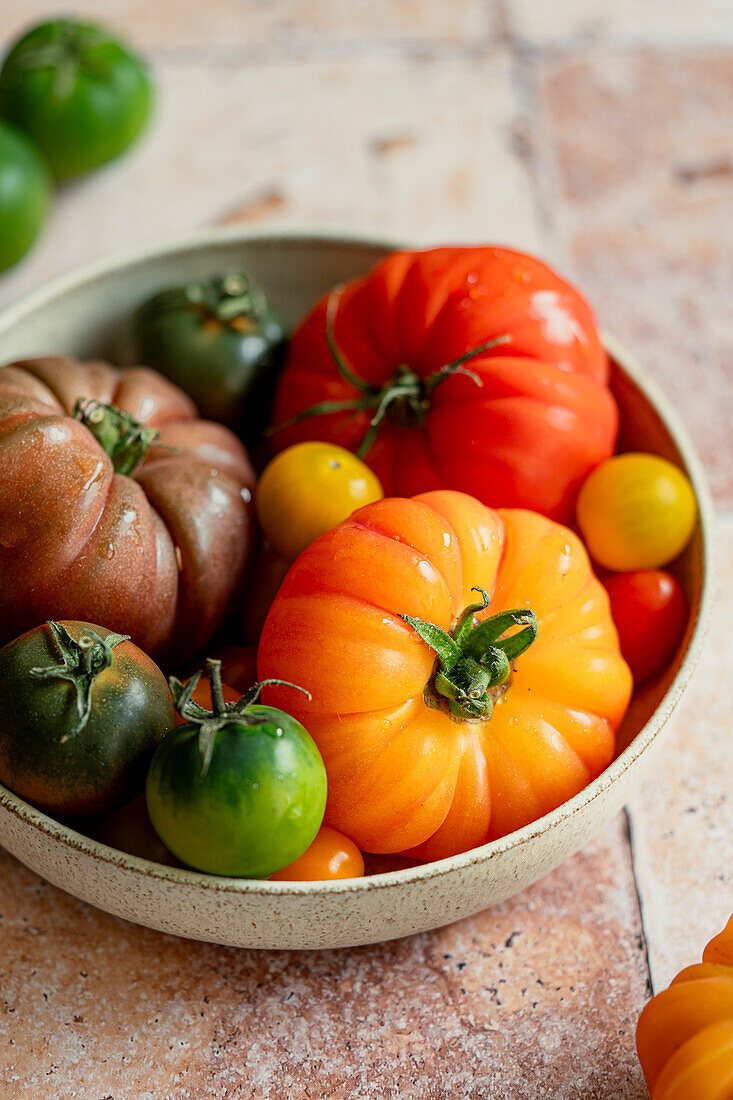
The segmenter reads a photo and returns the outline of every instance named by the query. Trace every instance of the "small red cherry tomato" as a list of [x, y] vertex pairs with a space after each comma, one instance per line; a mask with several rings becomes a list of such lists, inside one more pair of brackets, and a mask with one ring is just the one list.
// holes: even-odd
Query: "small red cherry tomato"
[[[208, 677], [202, 675], [199, 680], [192, 694], [192, 701], [198, 704], [202, 707], [208, 710], [212, 710], [212, 701], [210, 681]], [[234, 702], [239, 701], [242, 693], [237, 691], [225, 684], [222, 685], [224, 699], [225, 703]], [[186, 723], [188, 720], [176, 711], [176, 725], [181, 725]], [[190, 677], [183, 681], [185, 684]]]
[[674, 653], [686, 625], [688, 614], [687, 600], [679, 583], [670, 573], [659, 570], [644, 570], [610, 576], [604, 582], [609, 595], [612, 614], [619, 636], [621, 651], [631, 670], [635, 683], [640, 684], [660, 671]]
[[364, 860], [362, 854], [353, 842], [335, 829], [322, 825], [315, 839], [302, 855], [292, 863], [269, 876], [271, 880], [288, 881], [321, 881], [359, 877], [364, 876]]

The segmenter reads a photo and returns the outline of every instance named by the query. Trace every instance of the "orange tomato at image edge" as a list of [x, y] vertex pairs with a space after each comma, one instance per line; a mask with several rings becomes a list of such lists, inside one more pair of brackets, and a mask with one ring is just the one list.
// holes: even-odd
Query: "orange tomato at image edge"
[[643, 1009], [638, 1021], [636, 1033], [637, 1052], [652, 1100], [731, 1100], [733, 1096], [733, 915], [725, 928], [709, 942], [702, 955], [702, 962], [686, 967], [673, 980], [669, 987], [652, 998]]

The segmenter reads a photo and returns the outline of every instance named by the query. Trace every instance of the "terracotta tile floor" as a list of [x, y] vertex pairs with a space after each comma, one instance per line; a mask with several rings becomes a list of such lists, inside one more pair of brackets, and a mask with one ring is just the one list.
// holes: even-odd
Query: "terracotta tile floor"
[[[609, 0], [451, 0], [353, 0], [210, 0], [205, 6], [184, 0], [77, 0], [77, 11], [107, 16], [153, 57], [160, 94], [156, 124], [147, 139], [121, 163], [63, 192], [44, 240], [27, 262], [0, 280], [0, 305], [82, 261], [217, 222], [352, 228], [426, 243], [455, 239], [499, 240], [536, 250], [571, 274], [596, 304], [601, 319], [632, 349], [676, 404], [706, 462], [719, 510], [718, 597], [706, 652], [655, 768], [622, 816], [559, 870], [503, 906], [449, 928], [392, 944], [346, 952], [276, 955], [187, 943], [124, 924], [63, 895], [0, 853], [0, 1100], [212, 1100], [225, 1097], [580, 1098], [640, 1098], [646, 1095], [633, 1047], [634, 1022], [649, 993], [696, 956], [733, 909], [733, 739], [730, 735], [733, 595], [733, 337], [730, 326], [733, 178], [733, 25], [725, 5], [712, 0], [613, 3]], [[58, 9], [50, 0], [3, 0], [3, 35]]]

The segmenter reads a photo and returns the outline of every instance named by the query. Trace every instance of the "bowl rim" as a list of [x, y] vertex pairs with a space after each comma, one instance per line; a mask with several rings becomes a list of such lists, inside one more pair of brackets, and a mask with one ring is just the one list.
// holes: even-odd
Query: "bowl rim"
[[[481, 864], [523, 845], [584, 809], [621, 777], [652, 744], [681, 698], [700, 658], [709, 619], [713, 590], [713, 506], [703, 466], [687, 432], [673, 406], [635, 360], [613, 336], [602, 329], [601, 338], [611, 358], [638, 387], [667, 428], [685, 466], [697, 500], [702, 553], [702, 584], [696, 617], [681, 664], [657, 708], [629, 744], [604, 771], [577, 794], [553, 810], [520, 829], [464, 853], [402, 869], [375, 873], [365, 877], [327, 881], [289, 882], [219, 876], [163, 864], [116, 849], [58, 822], [0, 784], [0, 808], [52, 841], [95, 861], [176, 887], [199, 887], [218, 893], [246, 896], [312, 897], [353, 894], [388, 889], [437, 878]], [[0, 337], [47, 302], [99, 278], [150, 262], [218, 245], [272, 242], [276, 247], [290, 242], [324, 247], [355, 246], [389, 251], [410, 246], [385, 237], [327, 229], [293, 228], [245, 230], [235, 227], [217, 227], [174, 239], [118, 252], [107, 259], [85, 264], [42, 285], [0, 311]]]

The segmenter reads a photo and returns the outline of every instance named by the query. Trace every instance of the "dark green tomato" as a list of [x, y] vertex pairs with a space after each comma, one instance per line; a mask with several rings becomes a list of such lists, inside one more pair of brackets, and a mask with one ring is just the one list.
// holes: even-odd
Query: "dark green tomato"
[[267, 422], [285, 335], [283, 324], [262, 293], [245, 275], [231, 274], [226, 276], [167, 290], [156, 295], [141, 307], [134, 320], [132, 338], [135, 359], [165, 375], [190, 395], [204, 418], [215, 420], [240, 431], [246, 444], [250, 444], [261, 435]]
[[214, 734], [208, 768], [201, 740], [201, 727], [194, 722], [181, 725], [165, 738], [153, 756], [146, 787], [148, 814], [161, 840], [181, 861], [198, 870], [218, 875], [265, 878], [298, 858], [312, 842], [323, 820], [326, 800], [326, 771], [317, 747], [302, 725], [283, 711], [255, 704], [238, 716], [232, 715]]
[[0, 71], [0, 112], [33, 137], [43, 152], [57, 180], [65, 180], [97, 168], [123, 152], [144, 128], [152, 107], [152, 86], [145, 66], [125, 45], [97, 26], [68, 19], [60, 19], [36, 26], [14, 44]]
[[[0, 781], [19, 796], [53, 814], [64, 816], [94, 815], [112, 809], [141, 792], [152, 750], [175, 724], [175, 712], [169, 686], [157, 666], [138, 647], [101, 627], [78, 621], [61, 621], [57, 626], [67, 631], [72, 644], [59, 643], [49, 624], [31, 630], [0, 649]], [[107, 641], [108, 655], [96, 643], [77, 653], [74, 644], [92, 637]], [[88, 687], [88, 716], [81, 729], [80, 708], [86, 683]], [[85, 657], [91, 664], [90, 678], [78, 665]], [[58, 673], [64, 669], [70, 680]]]
[[22, 257], [35, 241], [48, 216], [51, 200], [51, 178], [46, 165], [33, 143], [21, 132], [9, 124], [0, 121], [0, 271], [5, 270]]

